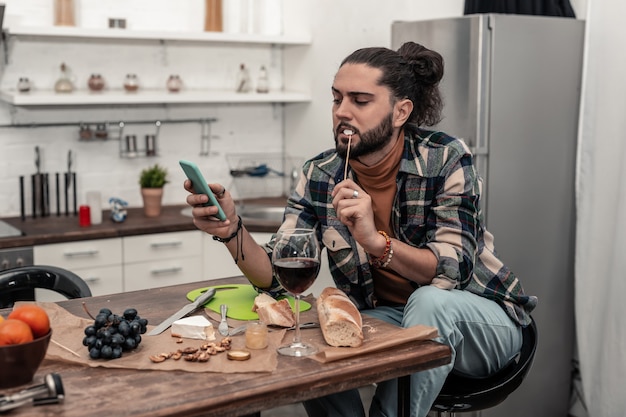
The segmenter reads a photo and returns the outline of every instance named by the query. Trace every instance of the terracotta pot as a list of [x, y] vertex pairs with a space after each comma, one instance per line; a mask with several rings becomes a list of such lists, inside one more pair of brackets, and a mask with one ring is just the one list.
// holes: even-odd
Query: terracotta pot
[[161, 212], [163, 192], [163, 188], [142, 188], [141, 190], [144, 206], [144, 213], [146, 217], [158, 217]]

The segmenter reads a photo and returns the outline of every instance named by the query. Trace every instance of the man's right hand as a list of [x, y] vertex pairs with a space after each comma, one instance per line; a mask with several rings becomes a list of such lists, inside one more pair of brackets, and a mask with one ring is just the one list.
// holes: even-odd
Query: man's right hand
[[209, 201], [208, 196], [204, 194], [195, 194], [191, 185], [191, 181], [187, 179], [184, 183], [184, 188], [190, 193], [186, 199], [186, 203], [192, 207], [192, 214], [194, 225], [199, 229], [211, 235], [224, 238], [233, 234], [236, 230], [238, 222], [234, 200], [228, 191], [221, 184], [215, 183], [208, 185], [215, 195], [227, 218], [225, 221], [220, 221], [216, 216], [218, 211], [217, 207], [211, 205], [207, 206], [202, 206]]

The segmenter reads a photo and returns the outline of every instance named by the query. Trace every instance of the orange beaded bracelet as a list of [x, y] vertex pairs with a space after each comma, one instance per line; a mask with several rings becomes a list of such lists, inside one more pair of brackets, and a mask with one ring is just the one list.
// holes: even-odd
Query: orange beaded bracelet
[[383, 268], [388, 266], [393, 256], [393, 250], [391, 244], [391, 239], [385, 231], [379, 230], [378, 233], [382, 235], [386, 240], [386, 244], [385, 249], [383, 253], [380, 257], [375, 257], [371, 255], [369, 262], [373, 267], [378, 268]]

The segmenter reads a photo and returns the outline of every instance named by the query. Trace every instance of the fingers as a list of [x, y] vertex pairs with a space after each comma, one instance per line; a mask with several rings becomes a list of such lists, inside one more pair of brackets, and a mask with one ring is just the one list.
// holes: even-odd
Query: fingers
[[331, 195], [334, 197], [341, 193], [343, 195], [351, 195], [354, 190], [361, 191], [361, 188], [351, 179], [345, 179], [336, 185], [333, 190]]
[[[194, 222], [201, 223], [208, 221], [212, 223], [220, 221], [215, 217], [218, 212], [218, 208], [210, 204], [206, 204], [210, 201], [208, 196], [204, 194], [196, 194], [193, 188], [190, 180], [186, 179], [183, 184], [185, 190], [189, 192], [185, 200], [188, 205], [192, 207], [192, 215], [194, 218]], [[225, 187], [220, 184], [215, 183], [213, 184], [207, 184], [217, 199], [220, 200], [220, 204], [224, 210], [224, 208], [234, 204], [230, 196]], [[228, 220], [220, 223], [224, 224], [228, 224]]]

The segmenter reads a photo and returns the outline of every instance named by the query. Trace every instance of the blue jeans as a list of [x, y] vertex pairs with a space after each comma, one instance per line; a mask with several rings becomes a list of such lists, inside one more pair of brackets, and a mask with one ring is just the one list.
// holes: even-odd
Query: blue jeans
[[[497, 303], [466, 291], [458, 290], [444, 290], [431, 286], [424, 286], [416, 290], [410, 297], [406, 305], [401, 307], [379, 307], [375, 309], [362, 311], [362, 313], [405, 328], [420, 324], [436, 327], [440, 334], [436, 340], [451, 347], [452, 357], [450, 364], [419, 372], [411, 375], [411, 417], [425, 417], [443, 385], [447, 376], [453, 369], [459, 373], [480, 377], [490, 375], [505, 366], [521, 349], [522, 341], [521, 328], [514, 323]], [[357, 389], [323, 397], [305, 402], [304, 406], [309, 417], [366, 417]], [[369, 411], [369, 417], [397, 417], [397, 379], [379, 383]]]

